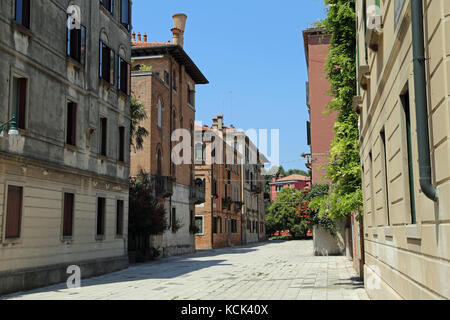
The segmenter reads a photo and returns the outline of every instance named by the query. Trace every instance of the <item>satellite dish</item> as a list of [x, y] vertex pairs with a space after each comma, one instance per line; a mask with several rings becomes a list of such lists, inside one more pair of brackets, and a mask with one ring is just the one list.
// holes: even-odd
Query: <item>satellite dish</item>
[[70, 5], [67, 10], [66, 12], [68, 15], [67, 27], [71, 30], [76, 29], [81, 29], [81, 10], [79, 6], [75, 5]]

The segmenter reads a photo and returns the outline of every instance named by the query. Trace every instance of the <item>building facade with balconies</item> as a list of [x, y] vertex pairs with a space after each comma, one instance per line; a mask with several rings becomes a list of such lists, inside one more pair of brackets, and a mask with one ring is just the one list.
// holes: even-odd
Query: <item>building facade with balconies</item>
[[130, 114], [129, 109], [129, 84], [131, 5], [130, 1], [92, 1], [86, 0], [64, 1], [1, 0], [0, 8], [0, 169], [0, 294], [67, 281], [67, 268], [73, 264], [79, 267], [83, 278], [128, 267], [127, 242]]
[[[142, 104], [148, 117], [139, 124], [147, 129], [149, 136], [144, 139], [142, 150], [131, 150], [131, 174], [136, 175], [143, 172], [152, 176], [156, 197], [163, 203], [168, 215], [169, 228], [163, 235], [151, 237], [151, 246], [162, 251], [163, 256], [179, 255], [196, 251], [193, 230], [195, 209], [195, 205], [204, 202], [204, 187], [195, 180], [193, 158], [193, 145], [195, 114], [195, 86], [199, 84], [208, 84], [207, 80], [184, 50], [183, 47], [186, 16], [178, 13], [174, 18], [173, 43], [149, 42], [146, 34], [142, 35], [133, 33], [132, 52], [133, 65], [132, 70], [132, 92], [137, 101]], [[186, 133], [192, 136], [188, 145], [191, 151], [189, 156], [184, 149], [182, 157], [188, 156], [189, 161], [180, 163], [173, 161], [172, 153], [178, 143], [172, 141], [172, 136]]]
[[241, 165], [239, 164], [240, 154], [235, 144], [236, 130], [225, 126], [223, 122], [223, 115], [213, 119], [212, 127], [202, 126], [196, 128], [195, 150], [196, 172], [196, 180], [204, 182], [206, 193], [206, 201], [196, 206], [195, 216], [196, 232], [196, 249], [210, 249], [231, 246], [236, 246], [242, 244], [242, 210], [243, 204], [241, 194]]
[[371, 299], [450, 299], [450, 253], [450, 122], [450, 1], [444, 0], [421, 1], [389, 0], [357, 0], [356, 4], [357, 26], [358, 95], [355, 99], [355, 110], [360, 114], [360, 143], [363, 185], [365, 266], [364, 271], [366, 289]]

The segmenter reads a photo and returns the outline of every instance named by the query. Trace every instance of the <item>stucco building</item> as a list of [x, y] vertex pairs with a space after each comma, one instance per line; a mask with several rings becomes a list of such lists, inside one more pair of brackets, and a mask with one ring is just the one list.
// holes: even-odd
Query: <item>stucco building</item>
[[[204, 202], [204, 187], [195, 183], [194, 175], [193, 150], [195, 115], [196, 110], [195, 95], [195, 86], [199, 84], [208, 84], [207, 80], [188, 55], [183, 49], [186, 15], [182, 14], [174, 15], [173, 41], [168, 43], [154, 42], [148, 41], [146, 34], [133, 34], [132, 53], [133, 64], [132, 79], [132, 90], [135, 97], [143, 106], [147, 114], [148, 118], [139, 124], [149, 132], [149, 136], [144, 139], [142, 150], [131, 150], [131, 174], [136, 175], [143, 171], [153, 176], [153, 181], [156, 188], [156, 197], [163, 203], [168, 215], [169, 228], [163, 235], [152, 237], [152, 246], [161, 250], [164, 257], [195, 252], [195, 243], [193, 229], [195, 205]], [[184, 141], [191, 152], [178, 153], [183, 163], [174, 162], [172, 154], [178, 144], [179, 137], [173, 143], [172, 138], [184, 133], [180, 129], [192, 137], [189, 141]]]
[[329, 152], [333, 138], [334, 140], [334, 126], [336, 119], [336, 111], [325, 113], [325, 111], [331, 111], [326, 107], [331, 101], [333, 97], [329, 93], [330, 87], [325, 70], [326, 59], [327, 59], [331, 36], [325, 33], [323, 29], [319, 28], [310, 28], [303, 31], [304, 48], [308, 72], [308, 81], [306, 85], [307, 104], [310, 117], [310, 121], [307, 122], [307, 134], [308, 144], [311, 150], [310, 154], [305, 155], [306, 161], [306, 165], [311, 172], [312, 184], [326, 183], [322, 178], [327, 172], [321, 167], [329, 163]]
[[290, 188], [300, 190], [304, 189], [311, 186], [311, 177], [308, 177], [296, 174], [285, 177], [281, 177], [278, 179], [274, 176], [271, 183], [269, 183], [270, 189], [270, 201], [273, 202], [277, 197], [279, 192], [286, 188]]
[[129, 133], [130, 123], [129, 104], [130, 22], [131, 2], [124, 1], [92, 1], [86, 0], [62, 1], [1, 0], [0, 6], [0, 124], [4, 124], [0, 140], [0, 294], [67, 281], [67, 266], [74, 265], [80, 266], [82, 278], [127, 267], [128, 178], [129, 174]]
[[355, 109], [360, 113], [360, 143], [363, 175], [365, 266], [364, 275], [367, 292], [373, 299], [450, 299], [450, 224], [450, 144], [449, 140], [450, 126], [450, 23], [450, 1], [444, 0], [421, 1], [417, 0], [406, 1], [402, 0], [369, 1], [357, 0], [358, 68], [358, 90], [359, 96], [355, 97]]

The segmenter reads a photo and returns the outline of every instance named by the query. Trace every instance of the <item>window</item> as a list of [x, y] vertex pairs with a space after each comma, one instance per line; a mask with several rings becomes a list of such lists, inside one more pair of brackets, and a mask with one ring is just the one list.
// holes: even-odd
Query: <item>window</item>
[[27, 79], [22, 77], [13, 77], [13, 87], [12, 110], [16, 117], [16, 122], [19, 129], [25, 129], [26, 121], [25, 122], [26, 116], [26, 111], [27, 89]]
[[106, 200], [107, 199], [99, 197], [101, 198], [98, 198], [97, 209], [97, 236], [104, 236], [105, 224], [105, 206]]
[[195, 160], [196, 164], [202, 164], [205, 156], [206, 146], [206, 144], [204, 143], [198, 143], [196, 144], [195, 145]]
[[76, 141], [77, 111], [77, 104], [73, 102], [68, 102], [67, 107], [67, 115], [66, 136], [66, 144], [74, 146], [76, 146]]
[[381, 148], [382, 166], [384, 173], [383, 177], [384, 183], [384, 188], [386, 203], [386, 205], [387, 225], [390, 225], [390, 221], [389, 194], [389, 180], [387, 170], [388, 166], [387, 153], [386, 143], [385, 132], [384, 126], [380, 133]]
[[20, 238], [21, 232], [22, 205], [23, 199], [23, 188], [15, 186], [8, 186], [7, 202], [6, 223], [5, 238], [8, 239]]
[[115, 12], [114, 11], [114, 0], [100, 0], [100, 2], [103, 6], [104, 7], [111, 13]]
[[105, 118], [101, 118], [100, 121], [100, 144], [99, 149], [101, 157], [102, 156], [107, 156], [107, 119]]
[[130, 64], [129, 64], [123, 59], [119, 56], [118, 57], [118, 64], [117, 85], [118, 89], [127, 95], [130, 95], [130, 89], [131, 69]]
[[86, 28], [82, 24], [80, 29], [75, 29], [75, 28], [67, 30], [67, 55], [78, 62], [84, 65], [86, 56]]
[[195, 218], [195, 223], [197, 230], [198, 230], [197, 235], [203, 235], [204, 233], [203, 216], [198, 216], [196, 217]]
[[112, 50], [101, 41], [100, 42], [100, 53], [99, 57], [100, 61], [99, 66], [99, 74], [100, 78], [112, 84], [114, 83], [114, 57], [115, 55], [113, 50]]
[[219, 217], [220, 232], [221, 233], [223, 233], [223, 230], [222, 219], [223, 218]]
[[195, 91], [189, 87], [188, 88], [188, 94], [187, 96], [188, 100], [188, 104], [192, 106], [196, 105], [195, 104]]
[[120, 128], [119, 126], [119, 152], [118, 159], [120, 162], [124, 162], [125, 160], [125, 127], [121, 126]]
[[169, 73], [166, 71], [164, 71], [164, 82], [167, 84], [169, 84]]
[[16, 0], [15, 5], [15, 20], [27, 28], [30, 28], [30, 0]]
[[158, 117], [158, 128], [162, 128], [162, 105], [160, 100], [159, 99], [157, 107]]
[[162, 174], [162, 154], [161, 149], [158, 149], [157, 154], [157, 173], [160, 177]]
[[128, 30], [130, 30], [131, 21], [130, 12], [131, 14], [130, 1], [128, 0], [121, 0], [121, 22], [124, 27]]
[[401, 96], [401, 100], [403, 108], [403, 111], [406, 123], [407, 148], [408, 160], [408, 165], [409, 187], [410, 198], [411, 216], [411, 220], [412, 224], [416, 224], [416, 216], [415, 195], [413, 162], [412, 139], [412, 133], [411, 120], [410, 109], [409, 90], [405, 90], [407, 91]]
[[307, 121], [307, 145], [310, 146], [311, 146], [311, 122], [309, 121]]
[[232, 233], [236, 233], [238, 232], [237, 229], [238, 231], [237, 224], [237, 220], [233, 219], [231, 221], [231, 231]]
[[213, 217], [213, 233], [216, 234], [218, 233], [218, 219], [217, 217]]
[[123, 228], [124, 210], [124, 201], [122, 200], [117, 200], [117, 206], [116, 211], [117, 209], [116, 216], [116, 235], [119, 236], [123, 236]]
[[74, 207], [74, 194], [70, 193], [64, 193], [64, 202], [63, 223], [63, 237], [72, 237], [73, 233], [73, 229]]
[[173, 90], [176, 91], [177, 91], [177, 76], [175, 72], [173, 72]]
[[171, 219], [171, 225], [174, 226], [176, 222], [176, 208], [172, 208]]

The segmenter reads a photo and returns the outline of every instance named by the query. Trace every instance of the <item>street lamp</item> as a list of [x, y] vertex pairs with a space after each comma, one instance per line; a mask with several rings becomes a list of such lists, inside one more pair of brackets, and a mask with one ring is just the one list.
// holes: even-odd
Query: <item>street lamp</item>
[[9, 120], [3, 124], [0, 125], [0, 137], [1, 139], [4, 135], [4, 133], [3, 133], [9, 123], [11, 123], [10, 128], [8, 132], [8, 135], [12, 136], [16, 136], [20, 134], [19, 133], [17, 126], [16, 117], [14, 114], [13, 117]]

